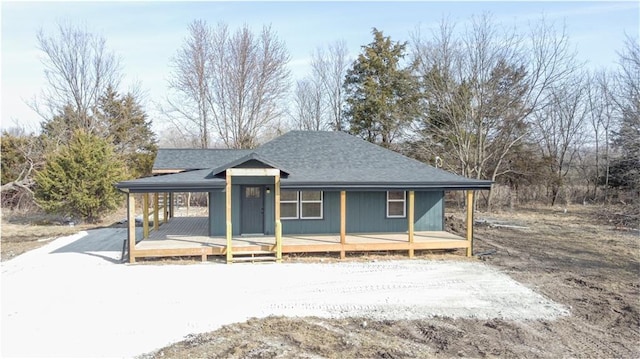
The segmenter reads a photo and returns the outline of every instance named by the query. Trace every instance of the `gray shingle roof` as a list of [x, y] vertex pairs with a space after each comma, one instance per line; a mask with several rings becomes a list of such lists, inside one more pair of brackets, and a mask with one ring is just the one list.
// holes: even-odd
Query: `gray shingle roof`
[[260, 155], [255, 152], [251, 152], [251, 153], [245, 156], [241, 157], [226, 164], [213, 169], [211, 173], [215, 176], [220, 174], [226, 170], [226, 169], [235, 167], [251, 161], [257, 161], [272, 168], [279, 169], [284, 176], [288, 176], [289, 172], [285, 168], [285, 167], [272, 161], [271, 160]]
[[[168, 190], [192, 186], [201, 189], [208, 184], [212, 188], [224, 187], [224, 180], [213, 177], [217, 172], [243, 162], [242, 158], [256, 157], [265, 162], [286, 168], [288, 176], [282, 178], [282, 188], [382, 189], [481, 189], [490, 187], [491, 181], [469, 179], [428, 165], [342, 132], [291, 131], [253, 150], [177, 150], [184, 153], [163, 153], [163, 158], [156, 160], [156, 164], [165, 168], [194, 168], [208, 164], [207, 169], [122, 182], [118, 183], [117, 188], [144, 189], [164, 187]], [[198, 152], [203, 154], [198, 159]], [[168, 163], [173, 167], [166, 167]]]
[[251, 153], [251, 150], [215, 149], [159, 149], [153, 165], [153, 170], [189, 170], [211, 168], [219, 167], [234, 160]]

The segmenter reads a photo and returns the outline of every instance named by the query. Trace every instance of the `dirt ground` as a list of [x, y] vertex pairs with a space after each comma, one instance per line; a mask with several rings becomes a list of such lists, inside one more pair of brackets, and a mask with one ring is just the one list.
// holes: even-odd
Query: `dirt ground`
[[[425, 320], [403, 321], [376, 321], [365, 318], [338, 319], [269, 317], [226, 326], [213, 332], [188, 336], [186, 340], [146, 355], [141, 358], [174, 358], [197, 357], [222, 358], [325, 358], [506, 357], [551, 358], [566, 357], [611, 358], [640, 358], [640, 233], [636, 231], [618, 231], [600, 218], [600, 208], [576, 206], [565, 211], [549, 209], [520, 209], [515, 212], [486, 215], [478, 214], [476, 219], [497, 223], [507, 222], [512, 228], [478, 225], [476, 229], [474, 254], [483, 254], [475, 260], [482, 260], [546, 297], [570, 308], [571, 315], [554, 321], [522, 321], [455, 319], [440, 317]], [[449, 218], [449, 226], [460, 229], [455, 219]]]

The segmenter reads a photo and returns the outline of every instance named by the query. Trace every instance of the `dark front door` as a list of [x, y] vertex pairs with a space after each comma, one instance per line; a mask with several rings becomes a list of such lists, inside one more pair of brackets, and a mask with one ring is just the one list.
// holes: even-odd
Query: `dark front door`
[[264, 186], [242, 186], [241, 191], [242, 191], [241, 210], [241, 234], [264, 234]]

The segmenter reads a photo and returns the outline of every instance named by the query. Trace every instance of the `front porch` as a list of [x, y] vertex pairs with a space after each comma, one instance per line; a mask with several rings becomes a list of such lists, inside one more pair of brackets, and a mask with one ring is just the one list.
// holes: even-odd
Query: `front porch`
[[[467, 191], [467, 203], [466, 234], [465, 238], [440, 230], [428, 231], [415, 229], [415, 191], [408, 191], [407, 206], [406, 231], [398, 231], [363, 233], [364, 231], [347, 232], [346, 227], [346, 191], [339, 191], [339, 232], [322, 234], [282, 234], [280, 218], [280, 194], [279, 175], [275, 180], [275, 233], [262, 235], [240, 235], [232, 231], [231, 218], [231, 175], [227, 173], [225, 196], [226, 208], [225, 212], [226, 226], [225, 236], [211, 234], [211, 214], [207, 217], [172, 217], [173, 209], [167, 205], [167, 198], [172, 198], [167, 192], [161, 196], [157, 193], [153, 195], [153, 229], [148, 224], [150, 199], [149, 193], [142, 194], [143, 204], [143, 238], [136, 238], [135, 221], [135, 194], [128, 193], [128, 234], [129, 262], [134, 263], [137, 258], [189, 256], [200, 256], [204, 262], [210, 256], [225, 256], [227, 264], [243, 260], [239, 257], [257, 255], [280, 262], [284, 253], [338, 252], [341, 259], [345, 257], [347, 252], [391, 251], [407, 251], [409, 258], [413, 258], [415, 250], [458, 249], [466, 249], [466, 255], [471, 256], [473, 252], [473, 191]], [[161, 210], [159, 204], [159, 198], [163, 198]], [[162, 226], [159, 213], [163, 213]]]
[[[415, 231], [413, 235], [413, 241], [409, 241], [409, 233], [367, 233], [347, 234], [341, 244], [341, 234], [299, 235], [282, 235], [282, 253], [310, 253], [327, 252], [340, 253], [342, 258], [348, 252], [387, 251], [407, 251], [411, 256], [415, 250], [421, 250], [469, 248], [471, 243], [464, 238], [444, 231]], [[175, 217], [170, 219], [156, 230], [150, 232], [149, 237], [138, 242], [135, 246], [135, 258], [191, 256], [200, 256], [205, 262], [209, 256], [218, 256], [225, 257], [227, 253], [227, 238], [223, 236], [207, 236], [208, 222], [208, 217]], [[263, 252], [276, 252], [276, 236], [232, 236], [232, 252], [236, 254]]]

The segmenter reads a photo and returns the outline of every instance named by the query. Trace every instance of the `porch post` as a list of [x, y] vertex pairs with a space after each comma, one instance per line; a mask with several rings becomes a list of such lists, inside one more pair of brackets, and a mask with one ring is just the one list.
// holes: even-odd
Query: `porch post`
[[168, 219], [168, 206], [167, 208], [168, 193], [166, 192], [164, 193], [163, 194], [163, 223], [167, 223]]
[[340, 258], [343, 259], [347, 256], [346, 255], [344, 247], [346, 243], [346, 191], [340, 191], [340, 241], [341, 245]]
[[127, 193], [128, 200], [128, 204], [127, 208], [128, 214], [128, 233], [129, 255], [129, 263], [135, 263], [135, 247], [136, 243], [135, 210], [135, 196], [131, 193]]
[[156, 230], [156, 232], [159, 228], [159, 195], [156, 191], [156, 193], [154, 193], [154, 230]]
[[231, 188], [232, 189], [231, 179], [231, 175], [228, 169], [226, 172], [226, 189], [225, 187], [226, 195], [226, 240], [227, 244], [226, 253], [226, 257], [227, 263], [232, 263], [233, 259], [232, 250], [232, 204]]
[[280, 202], [280, 174], [279, 174], [274, 177], [274, 183], [275, 207], [274, 211], [275, 223], [276, 254], [276, 258], [277, 262], [282, 262], [282, 227], [281, 223]]
[[470, 243], [466, 253], [467, 257], [471, 257], [473, 254], [473, 213], [474, 209], [473, 207], [474, 199], [473, 201], [474, 196], [474, 192], [471, 190], [467, 190], [467, 201], [466, 205], [467, 207], [466, 230], [466, 240]]
[[174, 216], [174, 210], [173, 205], [174, 199], [173, 192], [172, 192], [170, 193], [169, 194], [169, 218], [173, 218]]
[[409, 248], [410, 246], [409, 253], [409, 257], [412, 258], [414, 257], [414, 251], [413, 247], [414, 239], [414, 215], [415, 191], [409, 191], [409, 197], [408, 220], [408, 232]]
[[189, 216], [190, 205], [191, 197], [191, 192], [188, 192], [187, 195], [187, 202], [186, 211], [186, 215]]
[[143, 197], [143, 212], [142, 217], [143, 225], [143, 238], [145, 239], [149, 237], [149, 223], [148, 219], [149, 213], [149, 194], [144, 192]]

